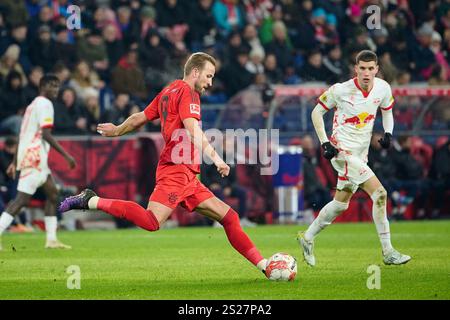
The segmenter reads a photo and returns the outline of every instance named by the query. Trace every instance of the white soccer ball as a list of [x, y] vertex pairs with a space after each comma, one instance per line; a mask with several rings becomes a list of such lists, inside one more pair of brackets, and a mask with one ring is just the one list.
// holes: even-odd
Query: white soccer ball
[[267, 264], [265, 272], [268, 279], [276, 281], [293, 281], [297, 273], [297, 263], [296, 259], [292, 256], [286, 253], [276, 253], [270, 257]]

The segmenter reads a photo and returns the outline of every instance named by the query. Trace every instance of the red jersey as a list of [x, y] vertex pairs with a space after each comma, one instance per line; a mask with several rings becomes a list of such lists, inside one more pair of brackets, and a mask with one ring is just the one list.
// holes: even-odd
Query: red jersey
[[[189, 118], [194, 118], [200, 121], [201, 117], [200, 100], [200, 95], [183, 80], [176, 80], [160, 92], [149, 105], [145, 108], [144, 113], [149, 121], [161, 118], [161, 132], [165, 142], [165, 146], [160, 156], [158, 167], [157, 176], [168, 169], [172, 172], [184, 172], [188, 169], [195, 173], [200, 173], [200, 164], [198, 156], [198, 152], [184, 130], [183, 120]], [[182, 153], [190, 150], [190, 155]]]

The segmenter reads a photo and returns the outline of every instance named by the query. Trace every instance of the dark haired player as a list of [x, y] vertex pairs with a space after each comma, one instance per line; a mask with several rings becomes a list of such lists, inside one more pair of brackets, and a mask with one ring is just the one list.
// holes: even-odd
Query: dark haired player
[[[378, 60], [376, 54], [368, 50], [363, 50], [357, 55], [355, 69], [356, 77], [343, 83], [338, 83], [332, 86], [318, 98], [318, 103], [312, 113], [313, 124], [324, 151], [324, 157], [330, 160], [333, 166], [338, 173], [337, 189], [334, 199], [322, 208], [319, 214], [306, 231], [299, 233], [297, 238], [302, 249], [306, 263], [311, 266], [315, 266], [314, 247], [314, 238], [319, 232], [332, 223], [334, 219], [348, 208], [350, 200], [358, 188], [363, 189], [373, 200], [372, 215], [381, 244], [384, 263], [396, 265], [407, 263], [412, 257], [400, 253], [392, 247], [390, 236], [390, 229], [386, 210], [387, 192], [373, 172], [367, 165], [367, 157], [377, 110], [381, 108], [384, 137], [378, 141], [383, 148], [389, 148], [392, 137], [394, 123], [392, 110], [394, 102], [390, 86], [387, 82], [379, 78], [375, 77], [378, 71]], [[323, 114], [334, 108], [333, 131], [329, 140], [326, 133], [323, 118]]]
[[[39, 86], [39, 96], [35, 98], [27, 108], [24, 115], [21, 126], [17, 155], [7, 170], [8, 175], [15, 178], [16, 170], [20, 171], [16, 198], [10, 202], [0, 218], [0, 236], [6, 230], [23, 207], [27, 205], [33, 195], [39, 187], [43, 188], [47, 198], [45, 208], [46, 248], [55, 249], [70, 249], [71, 247], [60, 242], [56, 236], [57, 225], [56, 206], [58, 192], [48, 166], [48, 154], [51, 146], [67, 160], [71, 170], [76, 166], [74, 158], [67, 153], [54, 138], [51, 133], [54, 120], [54, 110], [52, 100], [57, 97], [60, 85], [58, 78], [52, 74], [46, 74], [41, 78]], [[0, 237], [0, 251], [2, 249]]]

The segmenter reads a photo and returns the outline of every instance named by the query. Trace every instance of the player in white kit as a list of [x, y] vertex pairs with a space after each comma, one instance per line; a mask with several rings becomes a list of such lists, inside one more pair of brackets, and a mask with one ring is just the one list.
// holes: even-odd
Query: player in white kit
[[[297, 239], [302, 249], [306, 263], [311, 266], [315, 266], [314, 247], [314, 237], [327, 226], [331, 224], [336, 217], [347, 209], [351, 198], [358, 188], [363, 189], [373, 200], [372, 215], [382, 245], [383, 263], [397, 265], [407, 263], [412, 257], [400, 253], [392, 247], [390, 236], [390, 230], [386, 212], [387, 192], [373, 172], [367, 165], [367, 157], [377, 110], [381, 108], [384, 137], [378, 141], [383, 148], [389, 148], [392, 137], [394, 123], [392, 110], [394, 102], [390, 86], [387, 82], [374, 76], [378, 73], [378, 62], [376, 54], [368, 50], [363, 50], [357, 55], [355, 69], [356, 77], [343, 83], [337, 83], [331, 87], [319, 97], [318, 102], [312, 113], [313, 124], [324, 151], [324, 157], [330, 160], [333, 166], [338, 173], [337, 189], [334, 199], [322, 208], [318, 216], [309, 227], [306, 232], [299, 232]], [[332, 136], [328, 140], [322, 115], [334, 108], [333, 129]]]
[[13, 220], [23, 207], [27, 205], [33, 195], [39, 187], [43, 187], [47, 199], [45, 206], [46, 248], [55, 248], [70, 249], [71, 247], [59, 242], [56, 236], [57, 222], [56, 214], [57, 190], [47, 163], [50, 147], [55, 148], [65, 159], [72, 170], [75, 166], [75, 161], [73, 157], [69, 155], [51, 135], [51, 130], [54, 120], [54, 111], [51, 99], [55, 99], [58, 94], [60, 84], [58, 78], [54, 75], [48, 74], [43, 76], [40, 81], [39, 88], [40, 94], [31, 103], [26, 110], [22, 121], [17, 154], [13, 162], [8, 168], [7, 173], [15, 179], [16, 170], [20, 171], [19, 181], [17, 188], [18, 193], [15, 199], [9, 203], [7, 207], [0, 217], [0, 250], [2, 249], [1, 240], [1, 235], [9, 226]]

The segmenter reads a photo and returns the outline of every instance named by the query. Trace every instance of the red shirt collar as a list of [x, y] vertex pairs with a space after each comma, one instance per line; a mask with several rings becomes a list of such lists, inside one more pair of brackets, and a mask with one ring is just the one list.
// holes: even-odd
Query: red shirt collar
[[[360, 87], [360, 86], [356, 77], [354, 78], [353, 78], [355, 85], [362, 93], [365, 99], [369, 95], [371, 90], [367, 91], [366, 91]], [[373, 87], [372, 88], [373, 90]]]

